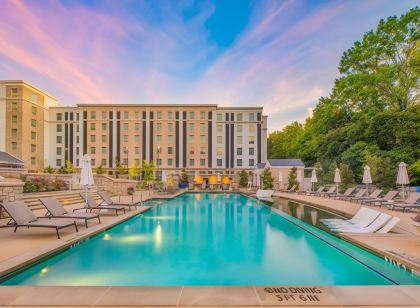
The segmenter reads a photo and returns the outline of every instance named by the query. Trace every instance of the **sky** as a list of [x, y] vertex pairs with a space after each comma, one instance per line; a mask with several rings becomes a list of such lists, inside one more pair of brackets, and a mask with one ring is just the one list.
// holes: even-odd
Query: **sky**
[[403, 14], [419, 2], [408, 0], [378, 0], [316, 1], [312, 0], [280, 1], [234, 0], [196, 1], [130, 1], [126, 0], [114, 1], [56, 1], [52, 0], [26, 1], [0, 0], [0, 80], [25, 80], [57, 98], [62, 105], [74, 105], [80, 103], [175, 103], [215, 104], [238, 107], [262, 106], [268, 118], [269, 131], [277, 130], [294, 121], [304, 121], [311, 113], [319, 98], [330, 93], [335, 78], [340, 77], [337, 68], [341, 55], [368, 31], [375, 28], [381, 18]]

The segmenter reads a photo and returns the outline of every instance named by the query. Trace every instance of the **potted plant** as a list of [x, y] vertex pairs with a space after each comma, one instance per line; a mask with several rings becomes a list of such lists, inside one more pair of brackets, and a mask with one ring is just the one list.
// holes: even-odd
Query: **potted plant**
[[179, 188], [182, 189], [186, 189], [188, 186], [189, 179], [188, 174], [185, 168], [183, 170], [182, 168], [181, 178], [179, 184]]

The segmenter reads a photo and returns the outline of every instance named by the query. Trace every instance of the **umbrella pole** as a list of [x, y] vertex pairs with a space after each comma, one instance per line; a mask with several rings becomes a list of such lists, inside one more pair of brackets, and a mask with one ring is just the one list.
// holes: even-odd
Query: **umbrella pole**
[[403, 200], [405, 200], [405, 193], [404, 184], [402, 184], [402, 192]]

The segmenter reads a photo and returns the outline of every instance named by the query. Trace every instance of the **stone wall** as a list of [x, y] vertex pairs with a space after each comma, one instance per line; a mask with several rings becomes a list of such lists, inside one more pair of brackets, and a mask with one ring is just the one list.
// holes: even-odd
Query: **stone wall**
[[22, 199], [24, 183], [19, 181], [19, 182], [15, 180], [11, 181], [10, 179], [5, 179], [7, 180], [1, 180], [0, 183], [0, 202], [5, 201], [15, 201], [20, 200]]
[[125, 179], [117, 179], [104, 175], [96, 175], [95, 173], [94, 177], [95, 185], [101, 186], [109, 193], [113, 196], [126, 195], [129, 188], [131, 189], [135, 189], [136, 187], [137, 181]]

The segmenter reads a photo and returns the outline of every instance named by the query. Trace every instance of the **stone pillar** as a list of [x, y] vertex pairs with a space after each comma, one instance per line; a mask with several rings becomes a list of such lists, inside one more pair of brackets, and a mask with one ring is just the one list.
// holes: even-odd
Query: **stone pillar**
[[23, 189], [24, 183], [22, 182], [12, 181], [2, 180], [4, 181], [0, 181], [0, 202], [5, 201], [14, 201], [21, 200], [23, 195]]

